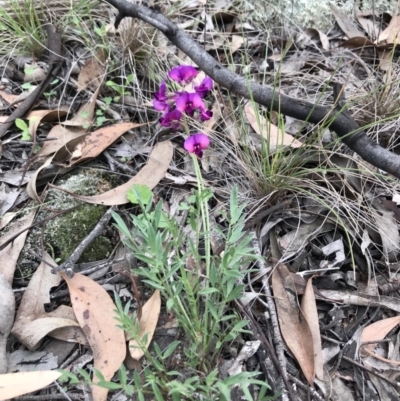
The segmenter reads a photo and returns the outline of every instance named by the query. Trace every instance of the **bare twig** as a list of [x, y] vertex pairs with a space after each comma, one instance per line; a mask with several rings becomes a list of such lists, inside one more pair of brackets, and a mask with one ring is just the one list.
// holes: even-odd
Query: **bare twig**
[[275, 354], [275, 352], [272, 346], [262, 331], [257, 324], [253, 317], [251, 313], [247, 311], [245, 307], [236, 301], [237, 306], [246, 317], [249, 321], [249, 324], [252, 329], [255, 338], [259, 340], [264, 344], [268, 351], [271, 359], [274, 365], [276, 370], [278, 371], [281, 376], [287, 391], [287, 395], [291, 401], [295, 401], [295, 398], [293, 394], [292, 389], [288, 380], [286, 374], [283, 370]]
[[400, 390], [400, 383], [396, 383], [372, 369], [353, 360], [352, 359], [345, 356], [342, 356], [342, 360], [344, 360], [355, 366], [356, 366], [379, 378], [394, 387], [397, 391]]
[[275, 88], [264, 86], [249, 80], [223, 67], [195, 41], [163, 15], [146, 7], [123, 0], [104, 0], [119, 10], [115, 23], [116, 28], [124, 17], [130, 17], [137, 18], [151, 25], [161, 31], [170, 41], [187, 55], [209, 76], [216, 82], [230, 92], [252, 100], [271, 109], [294, 118], [316, 124], [329, 123], [330, 128], [335, 131], [344, 143], [350, 148], [371, 164], [395, 176], [400, 179], [400, 156], [389, 151], [370, 139], [349, 114], [333, 107], [329, 107], [311, 103], [282, 94]]
[[74, 273], [74, 266], [77, 262], [85, 250], [102, 232], [105, 226], [107, 225], [111, 218], [111, 213], [114, 207], [110, 207], [107, 211], [99, 221], [95, 227], [88, 236], [84, 238], [75, 250], [68, 259], [68, 260], [63, 263], [55, 268], [52, 269], [52, 273], [63, 271], [70, 277], [72, 277]]
[[61, 35], [52, 24], [45, 25], [48, 35], [49, 63], [49, 68], [45, 78], [35, 89], [14, 111], [7, 119], [5, 122], [0, 125], [0, 139], [4, 136], [17, 118], [21, 118], [27, 114], [32, 108], [38, 99], [44, 92], [56, 76], [61, 66]]

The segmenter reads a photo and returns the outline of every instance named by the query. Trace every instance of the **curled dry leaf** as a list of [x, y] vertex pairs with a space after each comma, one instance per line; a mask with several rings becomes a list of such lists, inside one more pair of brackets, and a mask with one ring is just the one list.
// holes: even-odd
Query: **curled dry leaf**
[[102, 52], [98, 52], [96, 56], [91, 58], [86, 61], [78, 76], [78, 91], [82, 91], [88, 88], [92, 90], [99, 88], [102, 84], [104, 76], [106, 70], [105, 61], [105, 57]]
[[24, 245], [28, 231], [27, 229], [32, 223], [36, 213], [36, 209], [32, 210], [26, 215], [14, 223], [10, 229], [1, 239], [1, 245], [20, 232], [23, 232], [16, 239], [0, 251], [0, 273], [9, 283], [11, 285], [13, 279], [17, 261], [20, 253]]
[[126, 196], [127, 191], [135, 184], [142, 184], [147, 186], [152, 190], [164, 176], [169, 167], [173, 154], [173, 144], [169, 141], [157, 143], [149, 157], [148, 163], [130, 180], [126, 183], [102, 194], [91, 196], [82, 196], [71, 194], [73, 196], [78, 199], [88, 203], [106, 205], [121, 205], [129, 202]]
[[249, 103], [245, 107], [245, 113], [249, 122], [251, 126], [255, 131], [258, 134], [267, 140], [269, 145], [270, 152], [274, 152], [280, 146], [289, 146], [293, 148], [298, 148], [302, 146], [302, 143], [294, 138], [290, 135], [286, 133], [281, 131], [278, 127], [270, 122], [261, 115], [257, 118], [255, 112], [253, 108]]
[[56, 153], [53, 159], [55, 163], [70, 166], [86, 161], [99, 155], [126, 132], [131, 129], [145, 125], [146, 124], [130, 123], [120, 123], [104, 127], [99, 129], [86, 135], [74, 139], [67, 143], [60, 149]]
[[315, 374], [318, 379], [323, 380], [323, 360], [321, 340], [319, 322], [318, 313], [316, 305], [316, 301], [313, 288], [312, 281], [312, 276], [307, 282], [301, 304], [301, 309], [309, 325], [312, 337], [313, 346], [314, 354], [314, 358]]
[[358, 37], [362, 37], [364, 36], [363, 32], [361, 32], [357, 29], [357, 25], [342, 11], [333, 5], [331, 4], [330, 6], [333, 14], [339, 26], [346, 35], [349, 38]]
[[68, 111], [68, 107], [62, 107], [55, 110], [37, 110], [30, 112], [27, 118], [29, 121], [29, 133], [33, 138], [36, 134], [37, 128], [41, 122], [47, 122], [56, 121], [65, 116]]
[[13, 291], [11, 286], [4, 276], [0, 274], [0, 340], [0, 373], [5, 373], [7, 370], [7, 356], [6, 350], [7, 340], [11, 330], [14, 321], [15, 307], [15, 299]]
[[314, 361], [314, 355], [313, 342], [311, 341], [312, 335], [307, 321], [299, 307], [299, 304], [296, 295], [296, 289], [288, 269], [285, 265], [278, 263], [272, 274], [272, 284], [280, 328], [284, 339], [288, 347], [291, 351], [298, 362], [304, 375], [309, 383], [313, 384], [315, 372]]
[[78, 326], [77, 322], [73, 320], [64, 318], [48, 316], [43, 305], [50, 303], [50, 298], [49, 293], [52, 287], [58, 286], [61, 280], [59, 276], [52, 274], [49, 265], [56, 265], [50, 256], [45, 253], [43, 255], [43, 261], [39, 266], [32, 277], [21, 301], [12, 331], [12, 334], [16, 336], [21, 343], [30, 350], [34, 350], [48, 333], [58, 328], [69, 326]]
[[[104, 376], [106, 380], [110, 380], [121, 365], [126, 355], [126, 349], [124, 331], [117, 327], [115, 316], [115, 311], [116, 307], [107, 292], [97, 283], [88, 277], [76, 273], [73, 278], [69, 278], [65, 273], [60, 273], [68, 285], [72, 304], [75, 315], [93, 351], [94, 361], [94, 368], [98, 369]], [[106, 401], [108, 390], [97, 386], [93, 386], [93, 401]]]
[[[142, 309], [142, 315], [139, 322], [140, 332], [140, 340], [147, 334], [147, 342], [146, 347], [148, 347], [150, 343], [157, 325], [161, 307], [161, 300], [160, 291], [156, 290], [152, 296], [144, 305]], [[141, 359], [144, 354], [141, 348], [139, 348], [136, 340], [133, 339], [129, 341], [129, 348], [131, 357], [137, 360]]]
[[369, 325], [364, 328], [361, 335], [361, 342], [369, 342], [376, 341], [376, 343], [368, 344], [362, 346], [360, 350], [362, 356], [366, 356], [373, 352], [379, 341], [385, 338], [387, 334], [397, 326], [400, 322], [400, 316], [380, 320]]
[[[60, 327], [48, 333], [48, 336], [64, 341], [71, 342], [75, 342], [84, 345], [89, 345], [88, 341], [85, 335], [80, 327], [78, 323], [77, 326]], [[53, 311], [47, 314], [48, 317], [53, 317], [67, 319], [77, 322], [73, 308], [65, 305], [62, 305]]]
[[75, 138], [86, 134], [93, 122], [94, 118], [94, 113], [96, 102], [99, 92], [100, 86], [97, 91], [92, 96], [88, 103], [85, 104], [81, 107], [73, 118], [55, 126], [51, 129], [47, 136], [47, 139], [52, 139], [45, 142], [43, 146], [37, 154], [36, 157], [44, 157], [56, 152], [63, 147], [71, 140]]
[[0, 401], [11, 399], [18, 396], [39, 390], [47, 386], [59, 378], [62, 374], [56, 371], [36, 371], [32, 372], [26, 372], [12, 373], [0, 375]]

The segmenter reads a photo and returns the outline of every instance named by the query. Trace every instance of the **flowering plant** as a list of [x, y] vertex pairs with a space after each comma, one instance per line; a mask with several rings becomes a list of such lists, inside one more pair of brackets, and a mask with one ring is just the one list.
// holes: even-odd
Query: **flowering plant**
[[[189, 130], [183, 120], [185, 116], [195, 119], [202, 122], [209, 120], [212, 116], [212, 111], [207, 108], [204, 99], [213, 87], [213, 80], [209, 77], [205, 77], [198, 85], [194, 85], [193, 80], [198, 76], [199, 72], [194, 66], [181, 65], [170, 70], [168, 74], [169, 79], [179, 84], [183, 90], [171, 91], [167, 91], [167, 84], [164, 80], [160, 86], [159, 91], [154, 94], [153, 106], [158, 111], [164, 112], [159, 121], [162, 126], [171, 128], [177, 131], [183, 124], [188, 132]], [[208, 136], [200, 133], [191, 136], [185, 141], [184, 148], [201, 159], [203, 153], [202, 151], [208, 147], [210, 143]], [[184, 87], [192, 83], [193, 91], [189, 91]]]

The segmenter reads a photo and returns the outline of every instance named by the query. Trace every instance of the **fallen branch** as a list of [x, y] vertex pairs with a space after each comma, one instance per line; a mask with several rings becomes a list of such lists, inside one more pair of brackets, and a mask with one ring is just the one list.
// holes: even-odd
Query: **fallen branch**
[[276, 89], [258, 84], [230, 71], [222, 66], [195, 41], [163, 15], [146, 7], [131, 3], [125, 0], [104, 0], [119, 10], [115, 23], [116, 29], [124, 17], [137, 18], [153, 26], [161, 32], [178, 48], [193, 60], [197, 66], [221, 86], [236, 94], [244, 97], [283, 114], [300, 120], [318, 124], [323, 122], [328, 123], [330, 127], [348, 147], [360, 155], [363, 159], [382, 170], [400, 179], [400, 157], [372, 141], [348, 113], [343, 113], [334, 107], [321, 106], [281, 94]]

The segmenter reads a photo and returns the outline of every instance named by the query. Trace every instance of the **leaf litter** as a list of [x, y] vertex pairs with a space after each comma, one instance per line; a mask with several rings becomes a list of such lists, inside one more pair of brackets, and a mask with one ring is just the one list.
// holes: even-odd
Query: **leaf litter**
[[[284, 185], [284, 190], [274, 186], [290, 167], [294, 157], [305, 148], [304, 141], [313, 129], [301, 122], [290, 136], [282, 118], [258, 112], [251, 106], [227, 101], [223, 93], [213, 103], [214, 117], [204, 124], [204, 130], [212, 139], [212, 146], [200, 163], [207, 174], [207, 182], [218, 195], [218, 206], [224, 211], [228, 181], [238, 184], [249, 203], [248, 212], [260, 216], [254, 233], [263, 226], [263, 256], [275, 256], [286, 262], [270, 266], [273, 270], [271, 284], [285, 350], [283, 366], [290, 364], [290, 372], [301, 371], [296, 377], [288, 374], [290, 381], [301, 380], [298, 389], [300, 397], [352, 397], [354, 392], [371, 391], [363, 396], [388, 398], [382, 377], [388, 380], [392, 399], [398, 398], [393, 372], [385, 368], [379, 377], [370, 372], [360, 381], [362, 367], [369, 367], [379, 374], [379, 367], [397, 366], [400, 357], [394, 350], [398, 345], [398, 308], [399, 234], [396, 218], [399, 213], [396, 205], [387, 203], [400, 192], [395, 181], [376, 178], [372, 167], [357, 161], [339, 147], [318, 151], [320, 144], [314, 142], [312, 152], [303, 154], [309, 169]], [[2, 138], [1, 221], [3, 243], [33, 223], [36, 207], [27, 196], [46, 208], [46, 184], [57, 186], [57, 176], [97, 162], [96, 168], [126, 176], [123, 182], [91, 196], [75, 194], [76, 198], [87, 203], [122, 207], [129, 202], [125, 193], [135, 184], [143, 184], [154, 190], [167, 213], [172, 203], [169, 196], [178, 184], [188, 194], [195, 181], [189, 162], [182, 164], [182, 138], [156, 129], [157, 116], [150, 105], [151, 81], [148, 58], [142, 71], [135, 73], [143, 55], [140, 49], [136, 55], [138, 64], [121, 64], [115, 72], [110, 70], [103, 54], [95, 53], [87, 59], [76, 78], [71, 78], [71, 87], [60, 92], [49, 110], [42, 109], [43, 101], [27, 116], [32, 143], [15, 140], [16, 129]], [[333, 6], [333, 14], [338, 25], [330, 32], [307, 27], [296, 36], [262, 39], [256, 11], [245, 15], [228, 1], [207, 16], [204, 30], [190, 21], [185, 27], [224, 63], [231, 57], [237, 71], [251, 74], [254, 79], [273, 83], [272, 75], [281, 72], [280, 89], [290, 92], [293, 97], [330, 104], [328, 91], [320, 90], [332, 76], [345, 85], [346, 98], [351, 98], [350, 109], [364, 126], [385, 117], [374, 106], [384, 100], [395, 107], [396, 97], [388, 89], [398, 78], [397, 59], [392, 51], [398, 37], [398, 17], [395, 11], [389, 21], [381, 13], [355, 13], [356, 20]], [[115, 306], [106, 291], [91, 279], [77, 274], [71, 279], [66, 276], [73, 308], [61, 303], [67, 296], [60, 277], [49, 272], [57, 263], [40, 250], [35, 250], [37, 263], [26, 279], [18, 274], [26, 261], [20, 256], [28, 231], [24, 231], [0, 252], [0, 277], [3, 312], [0, 361], [7, 359], [5, 344], [11, 324], [19, 343], [32, 350], [41, 345], [46, 336], [88, 345], [94, 352], [95, 365], [109, 381], [121, 365], [127, 349], [121, 330], [116, 329]], [[242, 150], [244, 129], [269, 141], [271, 160], [284, 149], [286, 166], [269, 182], [270, 171], [256, 172], [252, 167], [261, 157], [261, 145], [250, 164]], [[0, 391], [0, 397], [10, 398], [40, 389], [55, 380], [58, 372], [37, 372], [31, 376], [12, 376]], [[232, 342], [236, 355], [224, 348], [232, 372], [249, 371], [252, 363], [263, 351], [251, 337]], [[144, 304], [140, 325], [141, 333], [148, 334], [147, 345], [157, 340], [157, 321], [166, 319], [161, 308], [164, 301], [157, 292]], [[248, 308], [258, 319], [270, 309], [263, 309], [262, 285], [254, 278]], [[361, 334], [359, 342], [361, 365], [349, 370], [348, 360], [337, 357], [341, 346], [344, 358], [358, 358], [343, 345], [355, 338], [358, 329]], [[397, 152], [398, 146], [393, 127], [379, 122], [374, 134]], [[7, 119], [7, 105], [16, 102], [15, 85], [7, 82], [0, 94]], [[174, 54], [177, 60], [186, 57], [168, 45], [153, 49], [160, 54]], [[115, 279], [114, 264], [131, 265], [126, 261], [116, 261], [110, 256], [107, 280]], [[288, 207], [263, 215], [263, 210], [292, 198]], [[95, 400], [107, 399], [107, 390], [93, 386]], [[15, 292], [17, 311], [15, 319], [11, 289], [23, 289], [23, 295]], [[233, 121], [244, 110], [246, 122], [238, 128]], [[385, 82], [375, 75], [375, 64], [387, 73]], [[306, 197], [322, 199], [325, 208], [309, 202]], [[131, 356], [143, 359], [137, 348], [129, 347]], [[251, 64], [244, 66], [242, 56], [252, 53]], [[87, 49], [77, 40], [77, 54], [84, 54]], [[271, 329], [267, 318], [267, 335], [279, 343]], [[25, 208], [32, 208], [31, 214], [20, 218], [19, 214]], [[198, 10], [186, 8], [181, 12], [193, 16]], [[338, 69], [338, 60], [348, 56], [347, 62]], [[135, 71], [133, 84], [124, 79]], [[226, 28], [224, 35], [218, 32], [219, 23]], [[104, 79], [113, 80], [113, 86], [103, 85]], [[235, 24], [234, 13], [244, 18]], [[190, 232], [183, 219], [181, 229]], [[109, 121], [111, 115], [124, 120]], [[67, 113], [75, 116], [65, 122]], [[5, 362], [0, 362], [0, 368], [5, 371]], [[113, 338], [113, 348], [106, 340]], [[272, 391], [281, 392], [277, 384]], [[326, 373], [335, 372], [327, 380]], [[385, 287], [385, 295], [378, 290]]]

